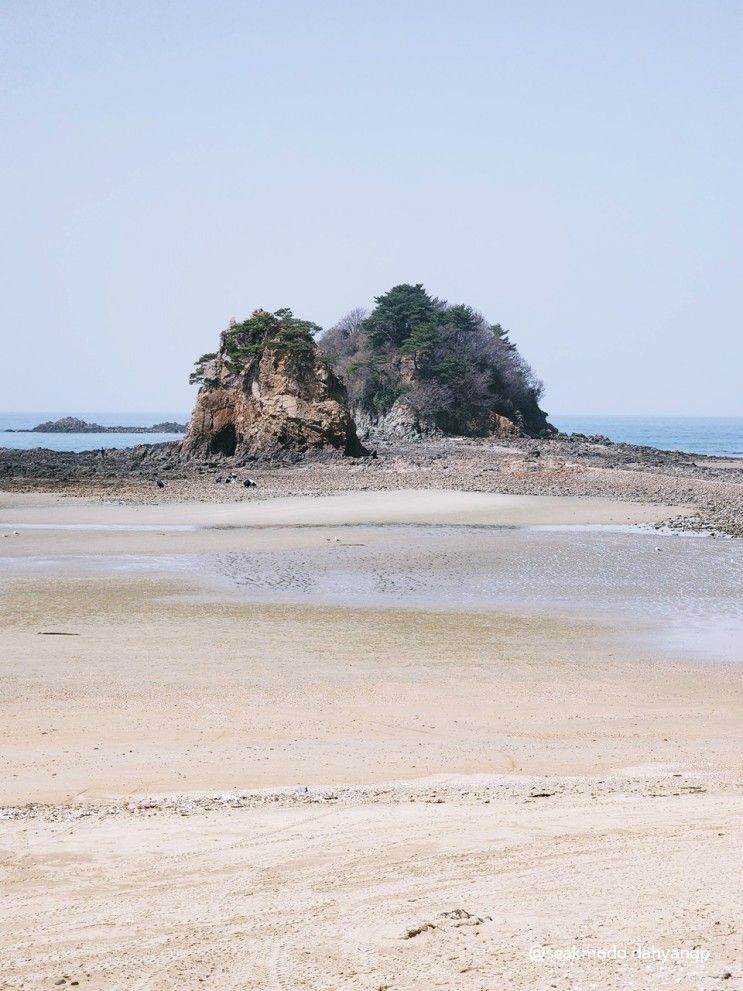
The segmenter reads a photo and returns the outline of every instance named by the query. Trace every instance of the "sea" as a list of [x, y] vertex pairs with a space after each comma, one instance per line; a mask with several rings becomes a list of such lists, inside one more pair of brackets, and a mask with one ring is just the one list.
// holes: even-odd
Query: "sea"
[[[580, 415], [556, 414], [549, 417], [550, 421], [563, 432], [590, 435], [602, 434], [613, 441], [652, 446], [661, 449], [730, 457], [743, 457], [743, 417], [683, 417]], [[29, 429], [42, 422], [70, 415], [106, 426], [117, 425], [146, 426], [165, 421], [188, 423], [189, 415], [186, 411], [120, 412], [35, 411], [23, 413], [0, 413], [0, 447], [29, 450], [39, 448], [61, 451], [83, 451], [104, 448], [124, 448], [146, 443], [181, 440], [182, 434], [137, 434], [127, 433], [105, 434], [72, 434], [8, 433], [7, 430]]]
[[549, 421], [560, 430], [566, 433], [579, 433], [587, 435], [604, 435], [613, 441], [649, 446], [664, 450], [730, 457], [743, 457], [743, 417], [640, 416], [570, 415], [549, 415]]
[[118, 412], [35, 411], [22, 413], [0, 412], [0, 447], [25, 450], [41, 448], [57, 451], [68, 451], [79, 452], [104, 448], [119, 449], [150, 443], [180, 440], [184, 436], [179, 433], [157, 433], [149, 434], [125, 433], [7, 433], [8, 430], [30, 429], [43, 422], [57, 420], [65, 416], [73, 416], [88, 422], [94, 422], [103, 426], [151, 426], [160, 422], [188, 423], [191, 415], [183, 411], [175, 412]]

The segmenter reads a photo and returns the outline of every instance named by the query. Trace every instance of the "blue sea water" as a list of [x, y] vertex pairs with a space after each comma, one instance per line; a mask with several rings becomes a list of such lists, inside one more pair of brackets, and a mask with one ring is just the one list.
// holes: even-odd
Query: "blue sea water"
[[57, 451], [73, 451], [77, 452], [105, 448], [126, 448], [141, 444], [180, 440], [183, 435], [174, 433], [141, 434], [129, 433], [94, 434], [56, 433], [8, 433], [7, 430], [29, 429], [45, 421], [53, 421], [65, 416], [74, 416], [89, 422], [94, 422], [104, 426], [150, 426], [156, 423], [168, 421], [187, 423], [190, 415], [183, 412], [141, 412], [137, 413], [113, 412], [35, 411], [24, 413], [0, 412], [0, 447], [25, 450], [44, 448]]
[[655, 447], [659, 449], [711, 455], [743, 457], [743, 417], [679, 417], [639, 416], [566, 415], [556, 414], [549, 417], [550, 422], [563, 432], [591, 435], [602, 434], [614, 441]]
[[[713, 455], [743, 457], [743, 417], [682, 417], [571, 415], [550, 415], [550, 421], [562, 431], [569, 433], [602, 434], [615, 441], [646, 445], [661, 449]], [[21, 434], [4, 432], [10, 429], [28, 429], [42, 422], [70, 415], [105, 426], [114, 425], [146, 426], [165, 421], [188, 422], [189, 414], [184, 412], [114, 412], [36, 411], [28, 413], [0, 413], [0, 447], [27, 450], [40, 447], [60, 451], [83, 451], [104, 448], [123, 448], [145, 443], [154, 443], [181, 439], [181, 434]]]

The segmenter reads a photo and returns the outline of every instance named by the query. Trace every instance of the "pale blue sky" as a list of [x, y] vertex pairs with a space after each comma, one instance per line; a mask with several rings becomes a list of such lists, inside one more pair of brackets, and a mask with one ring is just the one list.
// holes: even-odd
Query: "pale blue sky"
[[396, 283], [422, 281], [436, 296], [471, 303], [505, 326], [546, 383], [545, 407], [555, 412], [743, 414], [742, 235], [743, 2], [405, 2], [290, 2], [5, 1], [0, 4], [0, 207], [2, 218], [0, 321], [3, 334], [0, 409], [189, 409], [194, 393], [186, 384], [192, 359], [212, 347], [229, 318], [284, 305], [324, 326]]

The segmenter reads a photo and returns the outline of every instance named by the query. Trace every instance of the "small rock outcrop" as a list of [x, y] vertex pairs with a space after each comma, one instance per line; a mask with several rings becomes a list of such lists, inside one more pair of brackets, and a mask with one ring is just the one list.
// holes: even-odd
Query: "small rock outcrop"
[[94, 422], [88, 422], [74, 416], [67, 416], [54, 421], [45, 421], [32, 428], [4, 431], [14, 433], [131, 433], [140, 434], [163, 433], [184, 433], [187, 425], [172, 421], [156, 423], [150, 426], [134, 425], [119, 425], [103, 426]]
[[309, 322], [295, 318], [289, 309], [271, 313], [258, 309], [244, 323], [234, 323], [221, 334], [219, 351], [200, 357], [190, 381], [202, 384], [181, 450], [187, 457], [216, 455], [254, 457], [268, 457], [315, 452], [334, 452], [358, 457], [366, 453], [357, 436], [355, 424], [348, 407], [345, 389], [318, 351], [313, 335], [319, 328]]

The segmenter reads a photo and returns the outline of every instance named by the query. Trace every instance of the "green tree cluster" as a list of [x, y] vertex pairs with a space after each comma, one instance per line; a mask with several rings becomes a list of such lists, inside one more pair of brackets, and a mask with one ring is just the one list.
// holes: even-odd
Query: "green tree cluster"
[[500, 324], [490, 324], [473, 308], [464, 304], [451, 305], [428, 294], [422, 284], [400, 284], [375, 299], [375, 309], [368, 315], [356, 309], [321, 337], [320, 345], [337, 374], [345, 381], [353, 407], [373, 420], [383, 417], [398, 399], [403, 399], [425, 419], [449, 433], [477, 433], [486, 430], [494, 412], [506, 415], [534, 434], [550, 429], [538, 404], [543, 388]]
[[[315, 349], [314, 335], [320, 332], [321, 328], [312, 322], [295, 318], [290, 308], [282, 308], [272, 313], [258, 308], [242, 323], [233, 322], [221, 336], [220, 353], [237, 369], [267, 351], [283, 354], [310, 355]], [[210, 353], [201, 356], [196, 362], [189, 380], [193, 385], [203, 382], [206, 365], [218, 355]]]

